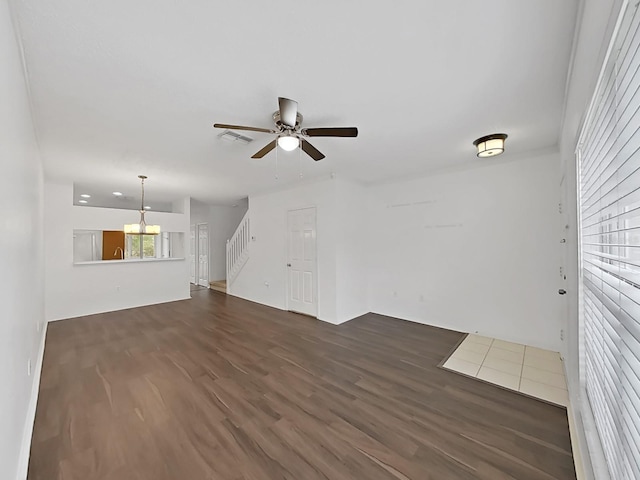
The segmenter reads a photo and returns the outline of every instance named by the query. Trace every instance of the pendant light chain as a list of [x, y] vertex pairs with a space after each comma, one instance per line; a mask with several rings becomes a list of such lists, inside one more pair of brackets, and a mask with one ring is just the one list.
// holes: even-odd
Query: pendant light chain
[[144, 211], [144, 182], [145, 178], [144, 176], [140, 176], [141, 180], [141, 211]]
[[140, 212], [141, 216], [140, 221], [140, 229], [139, 229], [141, 234], [146, 234], [146, 223], [145, 219], [144, 200], [144, 182], [147, 176], [141, 175], [139, 177], [141, 180], [141, 207]]
[[138, 224], [128, 224], [124, 225], [124, 230], [125, 234], [136, 235], [158, 235], [160, 232], [160, 225], [146, 225], [145, 215], [146, 211], [144, 205], [144, 181], [147, 177], [143, 175], [139, 175], [138, 177], [141, 181], [141, 207], [139, 211], [140, 213], [140, 220]]

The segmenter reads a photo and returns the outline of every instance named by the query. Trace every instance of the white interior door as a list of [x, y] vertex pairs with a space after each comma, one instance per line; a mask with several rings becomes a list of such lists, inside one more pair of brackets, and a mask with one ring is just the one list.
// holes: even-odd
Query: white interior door
[[196, 225], [190, 225], [190, 283], [196, 284], [197, 274], [197, 264], [196, 260], [197, 256], [196, 230]]
[[288, 259], [287, 263], [288, 281], [288, 309], [297, 312], [317, 317], [317, 271], [316, 248], [316, 207], [289, 211], [287, 224], [288, 232]]
[[208, 229], [208, 224], [197, 224], [198, 250], [198, 270], [197, 268], [198, 285], [206, 287], [209, 287], [209, 263], [208, 254], [209, 250]]

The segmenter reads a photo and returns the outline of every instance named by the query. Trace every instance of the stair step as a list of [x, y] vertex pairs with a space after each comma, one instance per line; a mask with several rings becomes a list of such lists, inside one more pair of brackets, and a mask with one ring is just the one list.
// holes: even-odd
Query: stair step
[[226, 293], [227, 288], [226, 285], [226, 280], [217, 280], [219, 281], [214, 281], [210, 282], [210, 288], [217, 291], [224, 293]]

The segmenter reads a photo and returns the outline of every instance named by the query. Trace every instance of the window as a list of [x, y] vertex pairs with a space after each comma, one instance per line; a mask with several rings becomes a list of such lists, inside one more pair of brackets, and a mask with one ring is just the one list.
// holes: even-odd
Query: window
[[125, 258], [155, 258], [155, 244], [153, 235], [126, 235], [126, 241]]
[[163, 232], [158, 235], [126, 235], [126, 239], [125, 258], [171, 258], [171, 245], [169, 232]]
[[640, 479], [640, 17], [637, 4], [631, 5], [625, 2], [578, 145], [581, 295], [583, 338], [580, 350], [585, 362], [584, 386], [611, 477], [615, 479]]

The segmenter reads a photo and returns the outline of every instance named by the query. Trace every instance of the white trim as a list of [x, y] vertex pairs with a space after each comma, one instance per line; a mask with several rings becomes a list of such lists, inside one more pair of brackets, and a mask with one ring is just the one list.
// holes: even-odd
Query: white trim
[[584, 462], [589, 460], [588, 452], [588, 448], [585, 452], [579, 432], [575, 422], [580, 420], [575, 418], [574, 412], [571, 406], [571, 400], [570, 398], [567, 407], [567, 413], [571, 443], [574, 464], [577, 480], [587, 480], [588, 477], [586, 476]]
[[[564, 130], [566, 119], [566, 114], [569, 98], [569, 94], [575, 69], [576, 56], [582, 24], [584, 19], [585, 4], [585, 0], [579, 0], [576, 18], [576, 22], [573, 33], [572, 46], [567, 74], [565, 84], [563, 105], [562, 107], [561, 122], [559, 131], [562, 133]], [[561, 162], [563, 162], [564, 155], [561, 158]], [[562, 168], [564, 172], [564, 164]]]
[[152, 301], [148, 303], [138, 304], [124, 305], [103, 310], [95, 311], [64, 317], [54, 317], [46, 319], [49, 322], [63, 321], [69, 319], [85, 317], [107, 313], [111, 313], [129, 309], [151, 306], [180, 301], [189, 300], [193, 297], [189, 296], [181, 296], [173, 298]]
[[594, 417], [590, 405], [587, 405], [586, 392], [582, 386], [579, 400], [580, 410], [580, 417], [582, 429], [586, 443], [586, 450], [590, 457], [593, 478], [599, 480], [609, 480], [611, 477], [607, 465], [603, 448], [597, 431]]
[[171, 257], [169, 258], [146, 258], [142, 259], [138, 258], [125, 259], [105, 260], [90, 261], [80, 262], [74, 262], [73, 265], [100, 265], [109, 264], [132, 263], [144, 263], [155, 262], [178, 261], [183, 261], [186, 259], [183, 257]]
[[29, 113], [32, 127], [38, 149], [38, 156], [42, 158], [40, 143], [41, 136], [38, 128], [38, 124], [33, 120], [36, 119], [34, 102], [31, 88], [30, 75], [26, 60], [22, 34], [17, 12], [13, 5], [14, 2], [9, 1], [8, 6], [9, 12], [14, 33], [15, 40], [18, 48], [22, 70], [24, 85], [26, 91], [29, 107]]
[[[567, 414], [572, 451], [577, 480], [609, 480], [610, 476], [607, 468], [603, 450], [596, 431], [595, 423], [590, 408], [584, 404], [582, 399], [586, 397], [586, 393], [583, 389], [576, 395], [569, 387], [569, 401], [567, 407]], [[565, 362], [565, 377], [567, 372]]]
[[[209, 226], [208, 222], [195, 223], [196, 229], [196, 234], [195, 238], [196, 244], [197, 260], [196, 281], [195, 285], [210, 289], [210, 253]], [[207, 258], [206, 265], [207, 276], [206, 278], [205, 285], [201, 285], [200, 258], [201, 253], [200, 250], [200, 231], [201, 227], [206, 227], [207, 236], [206, 241]]]
[[595, 88], [587, 109], [587, 114], [580, 130], [581, 132], [576, 145], [574, 153], [577, 154], [582, 145], [586, 133], [596, 111], [595, 107], [600, 91], [600, 89], [611, 54], [615, 45], [615, 41], [624, 18], [624, 15], [629, 4], [629, 0], [623, 0], [623, 2], [614, 29], [610, 38], [609, 43], [605, 57], [603, 61]]
[[32, 382], [32, 390], [25, 423], [18, 465], [18, 470], [16, 480], [26, 480], [28, 471], [31, 444], [37, 404], [38, 398], [43, 361], [46, 337], [48, 327], [48, 323], [43, 321], [43, 326], [35, 369]]

